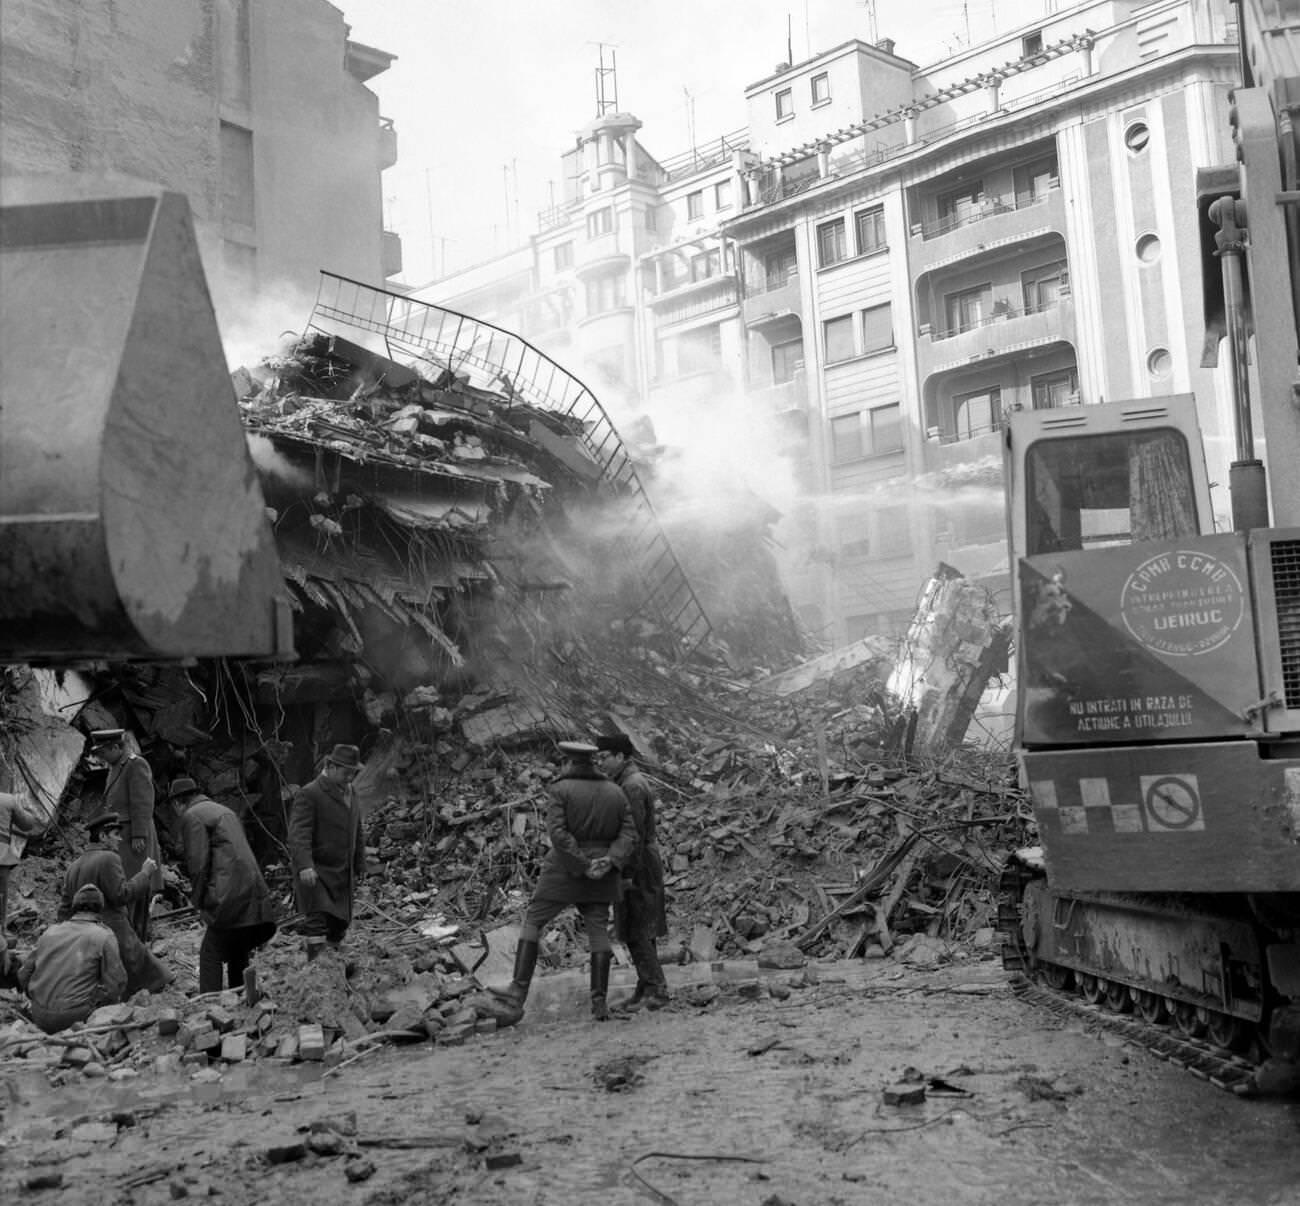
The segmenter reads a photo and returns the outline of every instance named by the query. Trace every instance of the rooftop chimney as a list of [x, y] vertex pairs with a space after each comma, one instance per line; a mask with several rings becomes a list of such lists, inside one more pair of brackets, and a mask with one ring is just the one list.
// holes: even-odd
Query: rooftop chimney
[[888, 54], [893, 55], [896, 43], [894, 39], [888, 38], [882, 38], [875, 43], [876, 47]]

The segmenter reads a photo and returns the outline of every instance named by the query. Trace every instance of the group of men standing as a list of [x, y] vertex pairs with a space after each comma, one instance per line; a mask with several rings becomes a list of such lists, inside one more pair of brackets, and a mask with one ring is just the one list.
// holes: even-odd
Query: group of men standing
[[668, 1001], [666, 980], [657, 955], [656, 938], [666, 933], [663, 872], [658, 849], [654, 795], [635, 763], [636, 748], [625, 734], [599, 737], [595, 743], [563, 742], [558, 745], [564, 759], [559, 777], [551, 785], [546, 817], [550, 848], [523, 920], [511, 982], [505, 988], [489, 990], [507, 1011], [500, 1020], [510, 1024], [520, 1020], [536, 966], [543, 931], [568, 905], [576, 907], [583, 921], [589, 946], [591, 1015], [598, 1021], [609, 1019], [608, 984], [613, 955], [608, 919], [612, 905], [618, 937], [626, 943], [638, 975], [633, 995], [615, 1007], [622, 1009], [659, 1008]]
[[[609, 927], [611, 906], [617, 934], [626, 944], [637, 971], [636, 989], [618, 1008], [659, 1008], [669, 999], [655, 940], [666, 932], [663, 871], [658, 849], [655, 795], [635, 763], [636, 750], [628, 736], [617, 734], [588, 743], [560, 742], [564, 766], [551, 786], [546, 821], [551, 846], [525, 915], [511, 984], [494, 992], [514, 1022], [522, 1016], [545, 928], [568, 906], [576, 906], [584, 921], [590, 950], [591, 1014], [601, 1021], [611, 1016], [607, 996], [613, 949]], [[145, 758], [129, 750], [121, 729], [93, 732], [94, 750], [109, 766], [102, 809], [86, 823], [92, 845], [67, 868], [59, 921], [44, 932], [18, 974], [32, 1004], [33, 1019], [48, 1032], [65, 1028], [104, 1005], [142, 990], [156, 992], [173, 982], [173, 973], [149, 948], [150, 903], [162, 885], [153, 778]], [[204, 796], [191, 778], [176, 778], [168, 796], [179, 812], [178, 829], [193, 902], [206, 928], [199, 951], [199, 992], [240, 986], [254, 952], [276, 932], [276, 918], [270, 894], [235, 811]], [[307, 959], [340, 944], [349, 926], [365, 867], [362, 816], [352, 785], [362, 767], [358, 746], [335, 745], [317, 777], [295, 793], [288, 826], [288, 843]]]

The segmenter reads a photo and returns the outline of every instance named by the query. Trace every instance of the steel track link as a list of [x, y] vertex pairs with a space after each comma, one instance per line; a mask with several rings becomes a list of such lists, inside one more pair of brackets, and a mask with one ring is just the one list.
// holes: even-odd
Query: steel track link
[[1120, 1014], [1086, 1001], [1067, 990], [1053, 990], [1031, 979], [1030, 962], [1021, 934], [1019, 908], [1025, 885], [1038, 874], [1016, 863], [1008, 863], [1001, 878], [997, 927], [1003, 935], [1003, 967], [1015, 974], [1011, 987], [1018, 998], [1062, 1017], [1076, 1017], [1117, 1034], [1146, 1051], [1236, 1096], [1252, 1095], [1255, 1064], [1242, 1057], [1136, 1017]]
[[1172, 1033], [1166, 1028], [1129, 1015], [1118, 1014], [1074, 996], [1045, 987], [1024, 977], [1012, 985], [1015, 995], [1026, 1002], [1044, 1008], [1060, 1017], [1076, 1017], [1123, 1036], [1126, 1040], [1160, 1058], [1188, 1071], [1193, 1075], [1235, 1095], [1251, 1095], [1255, 1065], [1244, 1058], [1221, 1050], [1201, 1041]]

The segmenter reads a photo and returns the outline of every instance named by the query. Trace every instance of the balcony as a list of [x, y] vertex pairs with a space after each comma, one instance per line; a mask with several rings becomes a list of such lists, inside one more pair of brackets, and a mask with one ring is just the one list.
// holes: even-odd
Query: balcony
[[1046, 231], [1054, 231], [1064, 235], [1066, 228], [1065, 202], [1059, 185], [1055, 185], [1040, 193], [1027, 193], [988, 198], [980, 207], [969, 213], [928, 223], [914, 223], [911, 228], [911, 257], [915, 276], [948, 262], [974, 255], [994, 246], [1012, 245], [1024, 239], [1041, 235]]
[[392, 119], [384, 117], [379, 117], [379, 165], [381, 171], [394, 166], [398, 160], [397, 134]]
[[1013, 357], [1056, 342], [1075, 343], [1076, 329], [1073, 300], [1067, 291], [1048, 306], [1018, 309], [1005, 304], [995, 313], [974, 323], [948, 330], [932, 331], [928, 325], [921, 325], [917, 346], [918, 362], [922, 379], [936, 373], [969, 367], [972, 363]]
[[757, 286], [753, 286], [744, 301], [744, 321], [747, 326], [756, 327], [800, 312], [800, 282], [798, 274], [792, 272], [776, 279], [774, 284], [763, 277]]
[[649, 300], [649, 304], [659, 325], [670, 325], [716, 311], [733, 307], [737, 304], [739, 293], [737, 281], [733, 274], [726, 273], [680, 283]]
[[789, 381], [750, 388], [749, 395], [758, 410], [779, 416], [806, 415], [808, 408], [808, 394], [805, 373], [799, 372]]
[[576, 250], [575, 272], [580, 277], [609, 270], [619, 266], [626, 267], [631, 264], [631, 255], [625, 250], [618, 229], [579, 241]]

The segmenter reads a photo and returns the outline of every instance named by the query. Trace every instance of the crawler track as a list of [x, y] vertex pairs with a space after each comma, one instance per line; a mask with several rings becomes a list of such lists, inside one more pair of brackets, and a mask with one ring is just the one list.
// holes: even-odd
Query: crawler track
[[1063, 1018], [1078, 1018], [1105, 1030], [1123, 1036], [1126, 1040], [1158, 1057], [1186, 1070], [1197, 1077], [1236, 1095], [1250, 1094], [1255, 1064], [1244, 1057], [1231, 1054], [1202, 1041], [1171, 1032], [1170, 1028], [1146, 1022], [1132, 1015], [1118, 1014], [1064, 991], [1055, 990], [1022, 977], [1014, 986], [1015, 993], [1023, 1001], [1045, 1009]]

